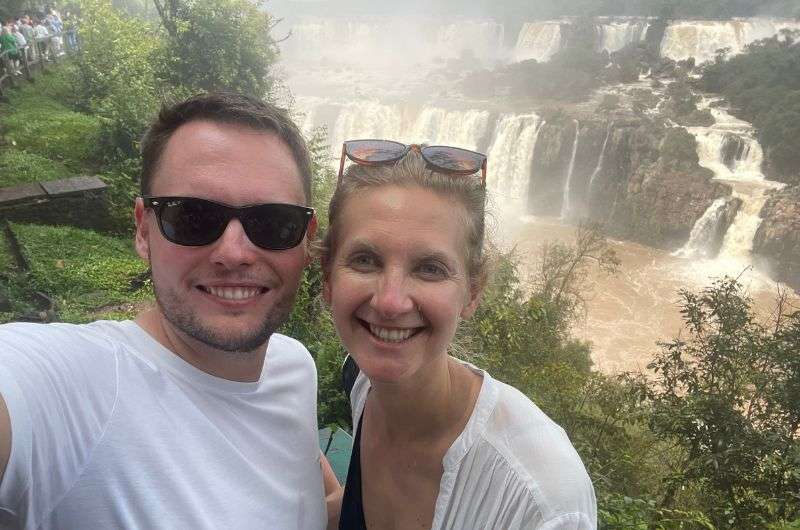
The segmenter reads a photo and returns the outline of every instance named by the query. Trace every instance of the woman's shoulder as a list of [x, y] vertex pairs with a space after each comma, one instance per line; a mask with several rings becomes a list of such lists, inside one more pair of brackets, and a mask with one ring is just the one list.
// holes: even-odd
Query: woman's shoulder
[[552, 420], [527, 397], [518, 390], [504, 383], [490, 379], [490, 383], [497, 388], [497, 399], [477, 442], [487, 458], [497, 459], [507, 468], [511, 476], [525, 486], [531, 500], [541, 512], [544, 521], [577, 513], [593, 521], [596, 517], [596, 501], [592, 483], [580, 457], [563, 429]]

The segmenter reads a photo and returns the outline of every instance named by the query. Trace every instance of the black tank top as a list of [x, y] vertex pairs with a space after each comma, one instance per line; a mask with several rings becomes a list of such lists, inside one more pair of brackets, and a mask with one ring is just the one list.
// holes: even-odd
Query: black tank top
[[363, 411], [353, 441], [353, 448], [349, 465], [347, 479], [343, 496], [339, 526], [339, 530], [367, 530], [363, 510], [360, 459], [360, 437], [363, 420]]

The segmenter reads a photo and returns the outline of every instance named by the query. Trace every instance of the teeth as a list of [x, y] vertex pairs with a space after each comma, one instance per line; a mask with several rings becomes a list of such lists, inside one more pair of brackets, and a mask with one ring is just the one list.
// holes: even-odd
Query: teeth
[[400, 342], [409, 338], [414, 333], [414, 328], [397, 329], [383, 328], [370, 324], [369, 327], [372, 334], [385, 341], [390, 342]]
[[253, 297], [260, 293], [260, 288], [256, 287], [213, 287], [209, 286], [205, 288], [207, 292], [220, 298], [231, 300], [240, 300]]

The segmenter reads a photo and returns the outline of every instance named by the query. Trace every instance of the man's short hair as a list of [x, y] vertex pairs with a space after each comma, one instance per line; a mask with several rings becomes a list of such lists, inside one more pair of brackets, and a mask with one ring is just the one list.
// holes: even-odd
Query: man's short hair
[[179, 127], [194, 120], [208, 120], [214, 122], [246, 126], [258, 131], [274, 133], [289, 147], [300, 174], [307, 205], [311, 202], [311, 162], [307, 146], [301, 132], [286, 111], [266, 102], [244, 95], [233, 93], [220, 92], [209, 94], [199, 94], [179, 103], [162, 108], [156, 120], [151, 125], [143, 136], [141, 144], [142, 166], [140, 182], [140, 189], [143, 196], [150, 194], [153, 178], [168, 140]]

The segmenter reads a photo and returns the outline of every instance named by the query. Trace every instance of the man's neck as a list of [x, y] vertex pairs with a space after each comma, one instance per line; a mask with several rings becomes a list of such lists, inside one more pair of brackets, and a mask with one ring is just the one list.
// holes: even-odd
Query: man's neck
[[200, 342], [177, 329], [168, 321], [158, 309], [150, 309], [141, 313], [136, 317], [135, 322], [165, 348], [195, 367], [213, 376], [233, 381], [248, 382], [258, 381], [261, 375], [266, 352], [267, 342], [252, 352], [230, 352], [217, 349]]

